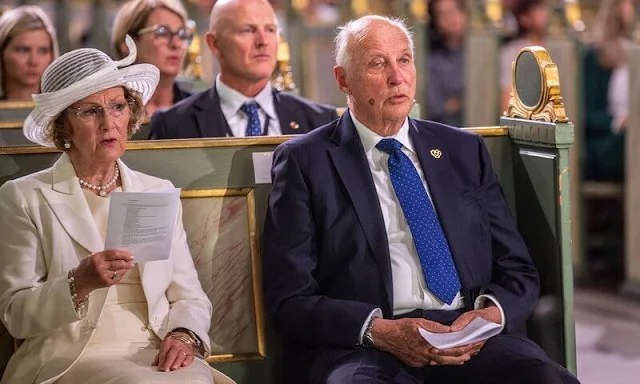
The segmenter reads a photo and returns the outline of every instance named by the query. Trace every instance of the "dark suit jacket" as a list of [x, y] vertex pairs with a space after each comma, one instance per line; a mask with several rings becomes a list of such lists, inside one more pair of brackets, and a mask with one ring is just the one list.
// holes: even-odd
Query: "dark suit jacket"
[[173, 100], [173, 104], [180, 102], [180, 101], [189, 97], [192, 96], [192, 93], [187, 91], [183, 89], [176, 83], [174, 83], [173, 89], [174, 95]]
[[[273, 184], [264, 231], [264, 289], [266, 308], [277, 333], [284, 339], [285, 374], [290, 375], [286, 382], [296, 383], [315, 382], [333, 361], [355, 350], [361, 329], [370, 312], [377, 307], [381, 308], [385, 318], [393, 317], [392, 271], [383, 218], [373, 180], [361, 141], [349, 115], [345, 114], [341, 119], [280, 145], [275, 152], [272, 172]], [[518, 232], [491, 164], [488, 152], [480, 136], [434, 122], [410, 119], [410, 137], [414, 144], [460, 277], [465, 310], [472, 309], [474, 301], [481, 292], [495, 295], [505, 312], [506, 322], [505, 332], [521, 331], [537, 300], [539, 289], [538, 276], [524, 243]], [[442, 151], [440, 159], [430, 155], [432, 148]]]
[[[149, 139], [178, 139], [212, 137], [226, 137], [229, 130], [228, 125], [220, 106], [220, 100], [214, 85], [207, 90], [183, 100], [171, 108], [154, 113], [151, 119], [149, 130]], [[335, 107], [315, 103], [292, 94], [273, 90], [275, 108], [281, 128], [282, 133], [286, 135], [307, 133], [313, 129], [328, 123], [337, 118]]]

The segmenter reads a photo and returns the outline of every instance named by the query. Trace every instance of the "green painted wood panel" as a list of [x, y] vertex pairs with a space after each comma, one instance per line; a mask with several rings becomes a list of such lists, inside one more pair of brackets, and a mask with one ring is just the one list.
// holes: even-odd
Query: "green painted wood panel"
[[[517, 212], [518, 224], [534, 254], [538, 265], [542, 267], [544, 292], [568, 291], [562, 282], [568, 275], [557, 259], [563, 252], [566, 234], [558, 230], [563, 226], [557, 221], [562, 209], [555, 207], [558, 190], [556, 175], [561, 166], [558, 150], [549, 145], [539, 145], [523, 144], [521, 139], [515, 146], [507, 135], [483, 137], [491, 156], [494, 169], [502, 185], [505, 196], [513, 213]], [[256, 211], [258, 238], [262, 237], [262, 226], [266, 211], [266, 202], [270, 188], [269, 184], [255, 185], [252, 158], [253, 152], [268, 152], [274, 150], [276, 145], [239, 145], [196, 148], [151, 149], [129, 149], [122, 158], [132, 169], [172, 180], [176, 186], [185, 189], [238, 188], [254, 188], [256, 200]], [[278, 383], [280, 378], [277, 365], [279, 350], [277, 340], [267, 325], [266, 333], [267, 359], [213, 364], [215, 367], [228, 374], [240, 383]], [[0, 184], [7, 180], [22, 176], [50, 166], [60, 154], [51, 152], [23, 154], [0, 155]], [[572, 344], [572, 329], [559, 327], [552, 332], [567, 344]], [[532, 156], [534, 152], [543, 153], [546, 157]], [[572, 311], [570, 315], [564, 314], [563, 320], [572, 319]], [[571, 358], [562, 360], [571, 363]]]

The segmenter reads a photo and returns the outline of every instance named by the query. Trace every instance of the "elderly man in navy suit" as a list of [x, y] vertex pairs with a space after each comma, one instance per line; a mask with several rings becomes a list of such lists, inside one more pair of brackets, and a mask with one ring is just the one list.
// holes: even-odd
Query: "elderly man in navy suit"
[[[416, 81], [412, 38], [403, 22], [378, 16], [367, 16], [343, 26], [336, 40], [336, 65], [334, 72], [338, 87], [347, 95], [349, 110], [340, 119], [279, 146], [274, 156], [273, 181], [264, 233], [264, 278], [266, 306], [277, 333], [283, 337], [286, 383], [512, 383], [549, 384], [578, 382], [569, 372], [549, 359], [542, 350], [523, 334], [526, 321], [536, 304], [539, 288], [538, 275], [511, 216], [481, 136], [451, 127], [407, 117], [414, 101]], [[503, 331], [490, 339], [439, 351], [419, 335], [418, 328], [437, 333], [460, 331], [477, 317], [499, 324]]]
[[218, 0], [212, 9], [210, 21], [210, 29], [206, 36], [207, 45], [219, 62], [220, 72], [211, 88], [181, 101], [168, 110], [156, 112], [152, 117], [149, 129], [149, 139], [176, 139], [210, 137], [233, 137], [302, 134], [337, 118], [335, 107], [319, 104], [287, 92], [280, 92], [271, 87], [270, 80], [275, 67], [279, 30], [273, 8], [267, 0]]

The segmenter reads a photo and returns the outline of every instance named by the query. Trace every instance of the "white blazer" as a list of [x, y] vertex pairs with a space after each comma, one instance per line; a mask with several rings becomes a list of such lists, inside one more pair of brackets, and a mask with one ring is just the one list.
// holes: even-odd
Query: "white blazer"
[[[77, 266], [80, 260], [90, 254], [104, 250], [104, 245], [77, 179], [74, 169], [67, 155], [63, 154], [51, 168], [22, 178], [6, 182], [0, 189], [0, 316], [9, 334], [25, 341], [12, 356], [0, 383], [52, 383], [63, 374], [78, 360], [94, 332], [106, 299], [107, 289], [102, 289], [92, 292], [88, 309], [82, 318], [77, 315], [71, 299], [67, 277], [68, 271]], [[212, 311], [212, 307], [200, 284], [188, 246], [182, 220], [182, 211], [180, 206], [176, 220], [171, 255], [168, 260], [149, 262], [138, 266], [148, 306], [149, 328], [162, 340], [170, 330], [180, 327], [188, 328], [200, 337], [208, 355], [210, 348], [208, 333]], [[174, 188], [171, 182], [130, 170], [119, 160], [123, 190], [134, 192], [160, 190]]]

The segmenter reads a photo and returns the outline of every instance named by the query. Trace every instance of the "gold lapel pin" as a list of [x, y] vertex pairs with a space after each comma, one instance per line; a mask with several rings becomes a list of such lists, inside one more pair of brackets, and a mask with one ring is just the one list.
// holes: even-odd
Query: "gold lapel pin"
[[442, 153], [439, 149], [434, 149], [430, 150], [430, 154], [435, 158], [438, 159], [441, 157]]
[[289, 124], [290, 127], [295, 130], [299, 129], [300, 126], [299, 125], [296, 121], [291, 121]]

